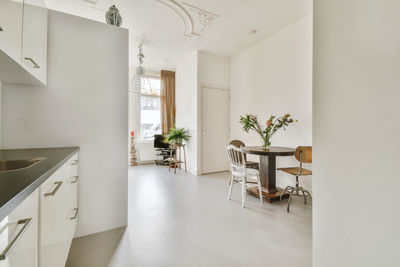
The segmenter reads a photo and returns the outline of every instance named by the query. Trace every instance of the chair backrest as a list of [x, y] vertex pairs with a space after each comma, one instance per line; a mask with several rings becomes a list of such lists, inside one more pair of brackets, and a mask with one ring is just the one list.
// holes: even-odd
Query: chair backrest
[[[238, 148], [245, 147], [245, 145], [242, 141], [238, 140], [232, 140], [229, 144], [234, 146]], [[247, 160], [246, 154], [245, 153], [244, 155], [245, 163]]]
[[312, 146], [298, 146], [295, 153], [295, 158], [299, 161], [306, 163], [312, 163]]
[[245, 147], [245, 145], [242, 141], [238, 140], [233, 140], [228, 144], [236, 146], [237, 148], [244, 147]]
[[226, 149], [228, 154], [228, 158], [232, 169], [234, 171], [245, 171], [245, 165], [244, 154], [241, 148], [237, 148], [236, 146], [232, 145], [228, 145]]

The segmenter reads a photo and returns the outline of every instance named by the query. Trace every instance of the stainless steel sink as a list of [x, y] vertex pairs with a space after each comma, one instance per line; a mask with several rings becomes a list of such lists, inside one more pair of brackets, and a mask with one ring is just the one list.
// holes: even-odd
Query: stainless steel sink
[[36, 164], [45, 159], [47, 158], [43, 157], [34, 157], [36, 158], [22, 159], [2, 160], [0, 160], [0, 172], [10, 171], [14, 171], [24, 169], [31, 167]]

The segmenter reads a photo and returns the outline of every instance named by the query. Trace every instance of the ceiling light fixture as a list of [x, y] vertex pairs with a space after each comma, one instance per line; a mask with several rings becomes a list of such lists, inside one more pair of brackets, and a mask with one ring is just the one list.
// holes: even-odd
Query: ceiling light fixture
[[142, 83], [142, 80], [146, 78], [145, 73], [145, 69], [143, 65], [143, 60], [145, 56], [144, 55], [142, 50], [143, 48], [143, 44], [141, 43], [139, 43], [138, 48], [138, 55], [137, 57], [139, 61], [139, 65], [136, 69], [136, 72], [131, 82], [134, 92], [140, 92]]

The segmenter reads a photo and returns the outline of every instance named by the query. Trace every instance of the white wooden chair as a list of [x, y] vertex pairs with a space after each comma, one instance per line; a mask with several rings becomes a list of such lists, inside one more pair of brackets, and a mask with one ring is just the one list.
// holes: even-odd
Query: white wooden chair
[[237, 148], [238, 147], [232, 145], [228, 145], [226, 149], [227, 151], [230, 164], [231, 168], [232, 175], [230, 179], [229, 188], [228, 201], [231, 197], [233, 183], [242, 183], [242, 207], [245, 207], [246, 189], [252, 187], [258, 187], [260, 196], [260, 201], [262, 205], [263, 201], [262, 196], [261, 184], [259, 176], [259, 171], [255, 169], [246, 168], [246, 163], [245, 159], [244, 154], [241, 147]]

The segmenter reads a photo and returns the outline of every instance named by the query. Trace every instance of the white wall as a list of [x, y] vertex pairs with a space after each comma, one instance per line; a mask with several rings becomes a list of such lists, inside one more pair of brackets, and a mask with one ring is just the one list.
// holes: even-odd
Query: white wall
[[196, 175], [199, 169], [199, 165], [197, 153], [198, 153], [198, 79], [198, 54], [196, 50], [187, 56], [176, 66], [176, 125], [179, 127], [184, 127], [190, 130], [191, 138], [187, 145], [187, 158], [188, 170]]
[[400, 130], [399, 120], [400, 108], [400, 49], [399, 18], [400, 2], [395, 0], [373, 1], [341, 0], [322, 0], [314, 2], [315, 33], [314, 40], [314, 73], [313, 104], [314, 124], [313, 134], [314, 154], [314, 206], [313, 219], [314, 267], [347, 267], [354, 266], [373, 267], [378, 266], [391, 267], [400, 266], [399, 254], [400, 224], [399, 192], [400, 184], [399, 172]]
[[[202, 155], [204, 152], [206, 157], [211, 157], [210, 162], [216, 161], [220, 162], [221, 160], [226, 162], [219, 164], [220, 171], [224, 171], [228, 165], [228, 161], [227, 157], [221, 159], [219, 155], [226, 153], [225, 149], [219, 153], [211, 154], [204, 150], [203, 138], [204, 134], [203, 128], [204, 118], [202, 119], [203, 109], [210, 109], [209, 104], [203, 103], [202, 94], [203, 88], [218, 90], [225, 90], [230, 91], [230, 59], [228, 58], [201, 51], [198, 51], [198, 101], [199, 105], [198, 114], [198, 129], [201, 129], [199, 139], [199, 149], [197, 154], [199, 163], [198, 174], [201, 174], [205, 170], [209, 170], [202, 161]], [[209, 131], [208, 134], [212, 134]]]
[[194, 51], [181, 60], [177, 66], [176, 71], [176, 126], [188, 128], [192, 137], [187, 146], [188, 162], [188, 167], [189, 171], [197, 175], [201, 174], [201, 107], [201, 88], [204, 86], [214, 88], [229, 89], [230, 81], [230, 60], [227, 58], [200, 51]]
[[81, 236], [122, 226], [127, 224], [128, 106], [128, 31], [123, 29], [56, 12], [49, 11], [48, 44], [48, 85], [43, 87], [34, 87], [3, 84], [2, 93], [2, 119], [1, 123], [2, 137], [2, 148], [52, 147], [67, 146], [77, 146], [81, 147], [80, 156], [79, 202], [80, 214], [76, 236]]
[[230, 59], [226, 57], [221, 56], [208, 53], [203, 51], [198, 51], [198, 81], [200, 86], [223, 89], [230, 89]]
[[[231, 59], [231, 138], [244, 141], [246, 145], [262, 145], [261, 138], [254, 132], [248, 134], [243, 131], [239, 121], [240, 115], [251, 114], [257, 114], [260, 122], [265, 123], [271, 114], [278, 115], [289, 113], [299, 122], [290, 125], [287, 130], [276, 133], [272, 139], [272, 146], [280, 146], [295, 147], [299, 145], [312, 145], [312, 16], [309, 15], [296, 22], [238, 54]], [[294, 177], [277, 171], [277, 185], [282, 186], [294, 183]], [[290, 158], [278, 157], [276, 166], [297, 166], [298, 162]], [[311, 189], [311, 177], [301, 178], [305, 188]], [[248, 159], [259, 160], [256, 156]]]

